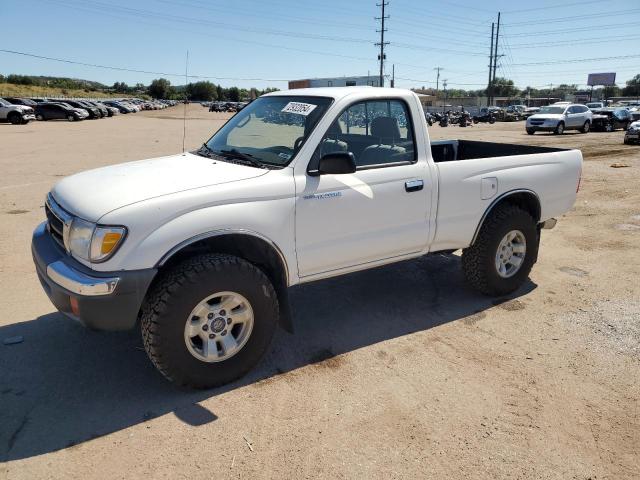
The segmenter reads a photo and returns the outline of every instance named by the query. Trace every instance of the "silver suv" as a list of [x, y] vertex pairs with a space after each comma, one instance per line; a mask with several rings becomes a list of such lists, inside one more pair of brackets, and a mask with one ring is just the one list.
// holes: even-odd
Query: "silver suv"
[[557, 134], [561, 134], [566, 130], [578, 130], [583, 133], [588, 133], [590, 129], [592, 120], [592, 113], [587, 106], [578, 104], [556, 104], [542, 107], [538, 113], [529, 117], [526, 122], [526, 130], [528, 134], [532, 135], [537, 131], [551, 131]]

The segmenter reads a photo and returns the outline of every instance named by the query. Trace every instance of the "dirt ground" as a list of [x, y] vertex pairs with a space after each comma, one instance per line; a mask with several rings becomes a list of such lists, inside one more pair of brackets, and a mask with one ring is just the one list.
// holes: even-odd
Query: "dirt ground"
[[[248, 377], [224, 388], [205, 392], [182, 391], [164, 380], [148, 362], [138, 332], [102, 333], [88, 331], [56, 313], [39, 285], [30, 256], [30, 233], [44, 219], [43, 199], [58, 178], [94, 167], [177, 152], [182, 149], [182, 106], [97, 121], [32, 123], [26, 126], [0, 126], [0, 340], [22, 335], [23, 342], [0, 348], [0, 479], [70, 478], [433, 478], [640, 479], [640, 147], [622, 145], [623, 132], [527, 136], [521, 122], [431, 129], [432, 138], [462, 138], [580, 148], [585, 158], [582, 186], [574, 209], [543, 235], [540, 258], [524, 288], [508, 298], [489, 300], [464, 286], [458, 256], [434, 256], [295, 288], [292, 294], [297, 334], [277, 333], [270, 353]], [[194, 105], [188, 108], [186, 147], [199, 146], [227, 117]], [[618, 161], [629, 168], [611, 168]]]

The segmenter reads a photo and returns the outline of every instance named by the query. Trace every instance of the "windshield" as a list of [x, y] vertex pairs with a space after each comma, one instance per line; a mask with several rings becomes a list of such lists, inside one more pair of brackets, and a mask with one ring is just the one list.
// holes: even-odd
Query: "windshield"
[[284, 166], [291, 162], [332, 102], [332, 98], [307, 96], [264, 96], [249, 104], [227, 122], [205, 145], [207, 150], [213, 154], [235, 159], [246, 159], [263, 164], [274, 166]]
[[544, 114], [563, 114], [566, 108], [567, 107], [561, 106], [544, 106], [546, 107], [541, 107], [540, 111], [537, 113]]
[[0, 99], [0, 105], [4, 106], [7, 107], [5, 106], [10, 106], [11, 104], [5, 100], [1, 98]]

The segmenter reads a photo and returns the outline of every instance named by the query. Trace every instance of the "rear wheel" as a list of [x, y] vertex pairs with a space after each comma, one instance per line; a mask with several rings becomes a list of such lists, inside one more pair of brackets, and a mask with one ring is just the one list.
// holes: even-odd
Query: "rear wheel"
[[614, 128], [612, 124], [611, 123], [607, 123], [605, 126], [605, 131], [608, 132], [613, 132], [614, 130]]
[[565, 125], [564, 122], [559, 122], [559, 123], [554, 131], [555, 134], [561, 135], [563, 134], [565, 129]]
[[580, 130], [581, 133], [585, 133], [585, 134], [589, 132], [590, 130], [590, 122], [588, 121], [586, 121], [583, 126]]
[[484, 294], [493, 296], [507, 294], [516, 290], [525, 282], [537, 256], [538, 242], [538, 234], [535, 221], [529, 213], [512, 204], [504, 204], [497, 207], [491, 213], [482, 226], [475, 243], [463, 251], [462, 258], [462, 266], [465, 277], [469, 284]]
[[198, 255], [185, 261], [166, 273], [156, 284], [143, 305], [141, 320], [142, 337], [149, 358], [164, 376], [177, 384], [197, 388], [209, 388], [223, 385], [241, 377], [257, 364], [266, 350], [276, 329], [278, 316], [278, 302], [273, 286], [262, 271], [247, 261], [235, 256], [215, 254]]

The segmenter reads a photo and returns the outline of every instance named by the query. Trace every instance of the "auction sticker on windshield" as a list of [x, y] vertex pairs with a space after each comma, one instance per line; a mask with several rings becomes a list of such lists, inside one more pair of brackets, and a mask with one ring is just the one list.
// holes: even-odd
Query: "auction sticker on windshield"
[[281, 111], [281, 112], [298, 114], [306, 116], [310, 114], [316, 107], [316, 105], [312, 104], [296, 102], [289, 102]]

